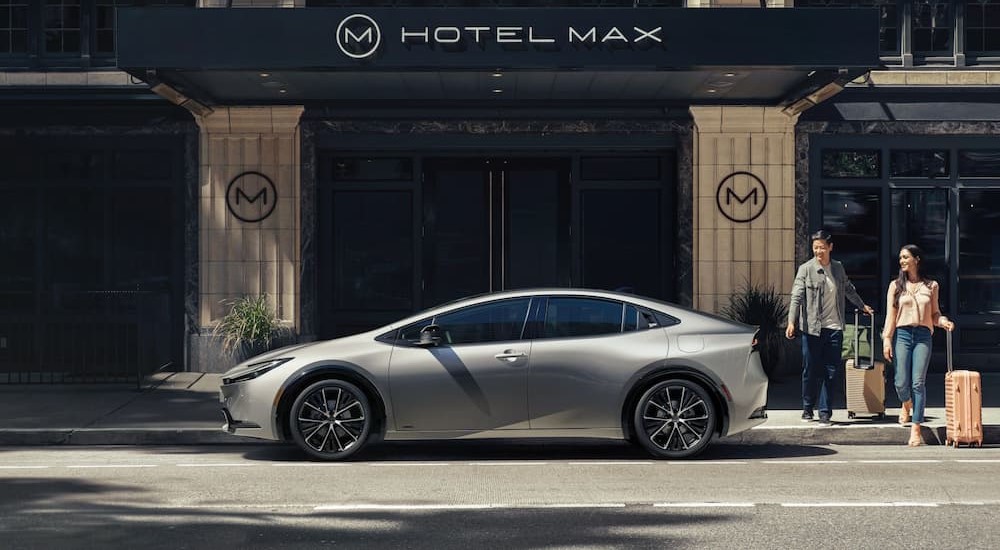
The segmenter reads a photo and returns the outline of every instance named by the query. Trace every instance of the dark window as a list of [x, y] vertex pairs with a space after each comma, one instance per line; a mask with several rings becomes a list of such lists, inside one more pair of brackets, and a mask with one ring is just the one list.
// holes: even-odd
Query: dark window
[[586, 287], [616, 290], [647, 296], [661, 296], [663, 275], [661, 263], [660, 190], [592, 190], [582, 193], [582, 285]]
[[80, 25], [80, 0], [46, 0], [43, 15], [43, 20], [45, 39], [45, 53], [76, 53], [80, 51], [81, 30]]
[[374, 158], [342, 157], [332, 159], [332, 180], [337, 181], [409, 181], [413, 179], [413, 162], [411, 158]]
[[306, 0], [306, 7], [460, 7], [524, 7], [528, 8], [543, 7], [684, 7], [684, 0]]
[[626, 305], [622, 328], [623, 332], [630, 332], [640, 330], [640, 327], [644, 328], [648, 328], [648, 323], [642, 320], [642, 314], [634, 306]]
[[952, 55], [952, 25], [954, 25], [952, 0], [915, 0], [912, 9], [912, 22], [913, 50], [914, 54], [931, 55]]
[[[440, 329], [443, 344], [455, 345], [519, 340], [522, 336], [523, 328], [526, 320], [530, 298], [517, 298], [473, 306], [438, 316], [433, 321]], [[410, 335], [415, 331], [411, 329], [404, 329], [403, 334]]]
[[822, 225], [833, 234], [835, 247], [834, 254], [837, 260], [841, 261], [862, 298], [869, 303], [878, 303], [884, 293], [879, 276], [878, 268], [880, 255], [879, 241], [880, 235], [880, 207], [879, 192], [874, 190], [856, 190], [824, 189], [822, 196]]
[[115, 31], [114, 27], [115, 17], [115, 8], [129, 6], [133, 5], [133, 0], [97, 0], [95, 8], [95, 21], [94, 25], [95, 37], [95, 51], [101, 54], [113, 54], [115, 51]]
[[660, 157], [654, 156], [644, 156], [640, 157], [587, 157], [581, 158], [581, 179], [591, 181], [621, 181], [656, 180], [660, 179]]
[[981, 313], [1000, 314], [1000, 237], [996, 230], [1000, 225], [1000, 189], [972, 189], [966, 188], [959, 191], [959, 242], [958, 247], [960, 251], [958, 281], [959, 313]]
[[99, 151], [79, 150], [81, 151], [55, 151], [45, 155], [43, 163], [43, 177], [49, 180], [79, 180], [83, 181], [103, 178], [103, 153]]
[[28, 0], [0, 0], [0, 54], [15, 54], [27, 52], [28, 40]]
[[880, 30], [879, 34], [880, 40], [879, 49], [881, 54], [899, 54], [899, 39], [898, 0], [796, 0], [795, 7], [802, 7], [844, 8], [849, 7], [878, 7], [880, 15]]
[[120, 150], [113, 153], [113, 164], [112, 177], [116, 180], [149, 181], [170, 179], [172, 175], [171, 169], [173, 160], [167, 152], [152, 150]]
[[36, 272], [35, 267], [36, 234], [34, 213], [36, 210], [34, 190], [13, 190], [0, 190], [0, 269], [0, 312], [31, 312], [33, 308]]
[[[941, 305], [947, 307], [945, 297], [949, 296], [950, 287], [946, 253], [949, 202], [947, 189], [937, 189], [894, 189], [891, 194], [892, 210], [890, 231], [891, 237], [890, 243], [891, 248], [887, 253], [888, 257], [897, 259], [901, 247], [907, 244], [915, 244], [923, 250], [924, 256], [920, 267], [921, 273], [937, 281], [940, 285]], [[894, 263], [890, 274], [894, 276], [898, 273], [898, 263]]]
[[960, 150], [958, 153], [958, 176], [965, 178], [990, 177], [1000, 177], [1000, 150], [994, 149], [979, 149], [977, 150]]
[[616, 334], [622, 332], [624, 308], [622, 303], [605, 300], [586, 298], [571, 298], [553, 297], [548, 300], [541, 338], [558, 338], [581, 337], [611, 334]]
[[945, 150], [891, 150], [890, 155], [890, 177], [915, 177], [926, 178], [947, 177], [949, 173], [949, 151]]
[[966, 50], [977, 53], [1000, 52], [1000, 0], [973, 0], [967, 2], [965, 18], [966, 40]]
[[343, 191], [334, 193], [334, 240], [333, 269], [335, 270], [334, 307], [338, 309], [395, 310], [411, 310], [413, 306], [413, 240], [412, 197], [409, 191]]
[[846, 150], [824, 149], [822, 153], [822, 176], [828, 178], [877, 178], [881, 176], [881, 152], [877, 150]]
[[111, 200], [111, 258], [110, 264], [112, 289], [169, 290], [172, 254], [172, 223], [171, 191], [167, 188], [131, 188], [113, 190]]

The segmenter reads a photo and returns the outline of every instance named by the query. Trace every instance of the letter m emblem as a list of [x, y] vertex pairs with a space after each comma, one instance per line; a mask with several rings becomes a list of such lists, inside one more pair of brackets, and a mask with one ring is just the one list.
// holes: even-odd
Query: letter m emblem
[[748, 200], [753, 199], [753, 205], [757, 205], [759, 200], [758, 197], [758, 191], [756, 188], [752, 190], [743, 197], [741, 198], [731, 187], [726, 190], [726, 199], [725, 201], [727, 205], [731, 205], [734, 198], [739, 204], [745, 204]]

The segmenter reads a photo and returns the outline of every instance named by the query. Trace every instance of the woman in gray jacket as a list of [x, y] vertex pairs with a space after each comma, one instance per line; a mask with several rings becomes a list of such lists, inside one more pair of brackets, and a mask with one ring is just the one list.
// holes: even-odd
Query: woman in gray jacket
[[830, 425], [832, 412], [831, 403], [835, 394], [838, 369], [841, 361], [845, 315], [845, 297], [869, 314], [874, 314], [874, 310], [863, 301], [847, 276], [842, 264], [830, 258], [833, 246], [831, 233], [820, 229], [810, 236], [814, 257], [799, 266], [791, 292], [786, 337], [792, 339], [799, 330], [802, 334], [803, 365], [802, 376], [803, 421], [813, 421], [813, 409], [818, 407], [820, 425]]

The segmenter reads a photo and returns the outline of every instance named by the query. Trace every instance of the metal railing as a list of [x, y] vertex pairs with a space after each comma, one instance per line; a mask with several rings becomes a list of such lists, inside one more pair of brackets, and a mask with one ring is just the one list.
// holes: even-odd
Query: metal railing
[[0, 313], [0, 384], [140, 383], [143, 377], [169, 365], [171, 359], [169, 301], [167, 292], [104, 290], [55, 292], [47, 310], [24, 315]]

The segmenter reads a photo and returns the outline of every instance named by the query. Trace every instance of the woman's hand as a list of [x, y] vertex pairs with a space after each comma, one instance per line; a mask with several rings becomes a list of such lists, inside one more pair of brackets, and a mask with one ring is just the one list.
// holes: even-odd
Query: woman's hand
[[883, 349], [883, 355], [885, 360], [888, 361], [892, 361], [893, 358], [892, 347], [891, 345], [885, 345]]
[[942, 315], [939, 319], [938, 323], [940, 327], [950, 332], [954, 330], [955, 326], [954, 322]]

